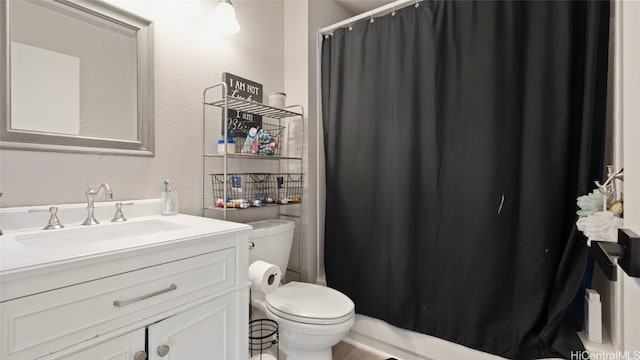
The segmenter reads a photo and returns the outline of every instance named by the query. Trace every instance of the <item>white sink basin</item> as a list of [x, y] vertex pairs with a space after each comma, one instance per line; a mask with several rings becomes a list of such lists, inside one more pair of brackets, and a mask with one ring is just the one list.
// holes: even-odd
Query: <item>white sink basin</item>
[[183, 225], [157, 219], [143, 221], [123, 223], [88, 226], [74, 229], [46, 230], [37, 233], [21, 235], [16, 235], [15, 239], [18, 243], [26, 248], [42, 250], [52, 249], [59, 250], [70, 247], [75, 247], [107, 242], [131, 237], [152, 235], [187, 228]]

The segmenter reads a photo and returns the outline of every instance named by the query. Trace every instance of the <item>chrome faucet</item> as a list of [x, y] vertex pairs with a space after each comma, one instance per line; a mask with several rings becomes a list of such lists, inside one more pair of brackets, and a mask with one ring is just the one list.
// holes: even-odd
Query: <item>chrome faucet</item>
[[88, 210], [87, 219], [81, 225], [93, 225], [100, 223], [95, 219], [94, 214], [94, 197], [100, 194], [103, 189], [105, 194], [106, 199], [112, 199], [113, 195], [110, 187], [107, 183], [103, 183], [95, 190], [91, 187], [89, 187], [85, 194], [87, 198], [87, 212]]
[[51, 214], [50, 215], [47, 225], [42, 229], [45, 230], [60, 229], [64, 228], [57, 215], [58, 211], [58, 207], [53, 206], [48, 209], [29, 209], [28, 212], [31, 213], [38, 213], [47, 211]]

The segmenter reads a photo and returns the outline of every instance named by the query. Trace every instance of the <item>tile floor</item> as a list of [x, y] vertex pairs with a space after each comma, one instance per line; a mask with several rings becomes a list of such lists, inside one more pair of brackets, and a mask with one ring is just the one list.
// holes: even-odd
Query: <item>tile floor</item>
[[332, 348], [333, 360], [384, 360], [387, 359], [370, 353], [362, 349], [353, 346], [345, 342], [341, 342]]
[[[332, 348], [332, 360], [385, 360], [388, 358], [379, 356], [370, 353], [364, 350], [343, 342], [341, 342]], [[263, 351], [264, 359], [272, 359], [277, 358], [277, 354], [274, 347]], [[254, 354], [257, 359], [260, 351], [256, 351], [248, 356], [251, 358]]]

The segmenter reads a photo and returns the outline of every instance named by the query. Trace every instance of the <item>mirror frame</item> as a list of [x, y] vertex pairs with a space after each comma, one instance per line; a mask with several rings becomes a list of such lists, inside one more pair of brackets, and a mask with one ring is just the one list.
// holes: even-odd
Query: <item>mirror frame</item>
[[138, 84], [137, 95], [137, 140], [133, 141], [75, 135], [56, 134], [12, 129], [10, 127], [11, 108], [10, 49], [10, 1], [0, 0], [0, 17], [3, 36], [0, 36], [0, 75], [4, 82], [0, 87], [0, 114], [0, 148], [19, 150], [45, 151], [144, 156], [154, 156], [154, 76], [153, 55], [153, 25], [151, 21], [99, 0], [38, 0], [58, 3], [107, 20], [137, 31], [137, 48], [138, 52], [137, 77]]

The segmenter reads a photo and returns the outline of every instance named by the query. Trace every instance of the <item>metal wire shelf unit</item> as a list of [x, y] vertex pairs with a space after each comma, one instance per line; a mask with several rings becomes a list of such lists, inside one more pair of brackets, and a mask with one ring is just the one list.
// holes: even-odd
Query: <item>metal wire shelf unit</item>
[[[205, 102], [205, 104], [220, 107], [226, 107], [231, 110], [236, 110], [276, 119], [281, 119], [289, 117], [302, 116], [303, 114], [284, 109], [276, 108], [260, 103], [231, 96], [226, 96], [226, 98], [211, 102]], [[298, 107], [296, 105], [287, 107], [289, 108]], [[225, 100], [227, 104], [225, 106]]]
[[[228, 158], [245, 159], [271, 160], [302, 160], [302, 158], [298, 156], [284, 156], [278, 155], [268, 156], [249, 154], [230, 153], [226, 155]], [[224, 154], [204, 154], [205, 157], [209, 157], [218, 158], [224, 157]]]
[[[211, 210], [213, 209], [223, 211], [223, 219], [227, 221], [227, 210], [235, 210], [237, 209], [227, 207], [226, 204], [222, 207], [207, 205], [206, 193], [205, 188], [208, 183], [205, 179], [208, 173], [206, 166], [206, 158], [221, 158], [223, 161], [223, 169], [224, 179], [227, 179], [228, 169], [228, 159], [240, 159], [263, 160], [271, 161], [278, 160], [296, 160], [300, 162], [300, 169], [304, 169], [304, 145], [300, 150], [300, 156], [277, 155], [267, 156], [250, 154], [228, 153], [226, 150], [221, 153], [213, 154], [207, 152], [206, 109], [209, 106], [217, 107], [223, 109], [223, 114], [227, 114], [229, 110], [239, 111], [263, 116], [271, 119], [275, 119], [280, 122], [284, 119], [288, 119], [296, 117], [300, 118], [301, 122], [300, 136], [303, 140], [305, 134], [304, 113], [304, 109], [302, 105], [294, 105], [288, 106], [284, 109], [269, 106], [261, 103], [234, 97], [228, 94], [228, 87], [226, 83], [220, 82], [204, 89], [203, 94], [203, 113], [202, 117], [203, 131], [203, 161], [202, 165], [203, 173], [202, 211], [203, 217], [207, 209]], [[220, 99], [212, 101], [207, 100], [208, 93], [216, 89], [221, 89]], [[227, 130], [229, 120], [227, 116], [223, 116], [223, 128]], [[227, 142], [227, 131], [223, 131], [222, 137], [226, 145]], [[223, 198], [228, 198], [226, 182]], [[300, 109], [300, 112], [293, 111], [293, 109]], [[272, 208], [272, 206], [264, 207], [267, 208]]]

